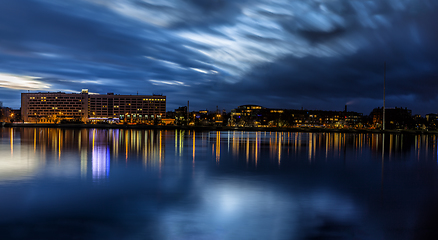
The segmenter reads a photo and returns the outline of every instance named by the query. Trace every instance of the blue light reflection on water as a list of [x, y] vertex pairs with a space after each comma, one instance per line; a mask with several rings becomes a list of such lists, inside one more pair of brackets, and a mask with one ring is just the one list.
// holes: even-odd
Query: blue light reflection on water
[[431, 232], [428, 226], [437, 215], [433, 202], [438, 199], [436, 187], [438, 183], [436, 136], [406, 135], [391, 135], [384, 137], [377, 134], [250, 132], [199, 132], [179, 130], [174, 131], [85, 129], [79, 130], [51, 129], [29, 129], [0, 129], [0, 174], [0, 231], [8, 236], [20, 239], [36, 238], [47, 239], [63, 236], [68, 238], [99, 239], [305, 239], [334, 237], [338, 239], [414, 239]]

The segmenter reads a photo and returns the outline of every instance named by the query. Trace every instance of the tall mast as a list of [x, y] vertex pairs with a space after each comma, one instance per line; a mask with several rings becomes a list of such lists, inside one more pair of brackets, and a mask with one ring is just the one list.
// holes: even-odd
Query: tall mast
[[384, 77], [383, 92], [383, 130], [385, 130], [385, 95], [386, 79], [386, 61], [384, 64]]

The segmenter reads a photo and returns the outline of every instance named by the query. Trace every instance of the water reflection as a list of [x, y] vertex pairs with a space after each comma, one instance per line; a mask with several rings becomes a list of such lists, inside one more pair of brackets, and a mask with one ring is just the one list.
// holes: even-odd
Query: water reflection
[[217, 131], [207, 132], [188, 130], [161, 131], [125, 129], [103, 129], [1, 128], [0, 133], [0, 196], [7, 196], [0, 199], [0, 231], [11, 236], [22, 228], [28, 230], [22, 239], [50, 239], [49, 234], [66, 231], [76, 239], [141, 239], [145, 236], [155, 239], [325, 239], [330, 238], [349, 239], [353, 236], [362, 239], [413, 239], [416, 231], [424, 229], [438, 214], [427, 217], [436, 210], [433, 204], [438, 198], [436, 191], [438, 171], [437, 139], [434, 135], [316, 133]]
[[[437, 151], [437, 139], [435, 135], [413, 135], [391, 134], [359, 134], [333, 133], [247, 132], [240, 131], [226, 132], [199, 132], [182, 130], [164, 131], [121, 129], [97, 130], [75, 129], [31, 128], [1, 129], [1, 139], [8, 139], [8, 144], [2, 143], [2, 156], [10, 156], [9, 159], [13, 159], [15, 154], [23, 154], [22, 148], [29, 150], [27, 161], [35, 162], [35, 159], [43, 159], [40, 163], [50, 159], [62, 162], [65, 154], [69, 156], [78, 155], [80, 176], [86, 177], [88, 169], [88, 162], [91, 163], [92, 176], [98, 178], [108, 176], [112, 158], [115, 162], [122, 160], [126, 162], [141, 158], [145, 168], [160, 168], [166, 159], [166, 153], [174, 152], [174, 156], [180, 159], [186, 154], [190, 154], [193, 165], [200, 157], [211, 152], [216, 164], [221, 164], [223, 154], [238, 160], [244, 160], [247, 166], [257, 168], [261, 161], [266, 164], [281, 166], [286, 163], [306, 158], [308, 163], [327, 161], [331, 159], [355, 159], [368, 154], [374, 159], [392, 160], [398, 160], [414, 158], [418, 161], [431, 158], [438, 160]], [[6, 144], [9, 150], [9, 154], [5, 154]], [[13, 144], [17, 141], [21, 143], [18, 147]], [[166, 149], [166, 142], [172, 149]]]
[[[104, 178], [109, 176], [110, 166], [110, 150], [106, 142], [102, 144], [96, 143], [96, 139], [108, 138], [108, 136], [106, 136], [107, 132], [100, 132], [105, 136], [97, 137], [96, 138], [97, 130], [93, 130], [92, 135], [92, 173], [93, 179], [99, 179]], [[81, 163], [82, 165], [82, 160]], [[81, 169], [82, 171], [82, 166]]]

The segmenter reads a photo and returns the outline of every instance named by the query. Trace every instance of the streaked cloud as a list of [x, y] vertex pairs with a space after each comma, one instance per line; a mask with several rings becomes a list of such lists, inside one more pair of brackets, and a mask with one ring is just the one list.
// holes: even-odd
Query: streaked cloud
[[[436, 76], [437, 37], [435, 26], [438, 2], [423, 0], [374, 0], [364, 1], [330, 0], [289, 1], [283, 0], [215, 0], [211, 1], [195, 0], [79, 0], [54, 1], [46, 0], [17, 0], [0, 3], [0, 72], [18, 76], [33, 75], [27, 82], [1, 82], [0, 96], [11, 96], [7, 89], [27, 90], [88, 88], [95, 93], [115, 92], [129, 94], [139, 91], [143, 94], [158, 92], [168, 95], [169, 110], [182, 105], [193, 96], [204, 97], [199, 108], [211, 108], [222, 102], [228, 110], [241, 104], [252, 103], [272, 107], [301, 107], [330, 108], [321, 104], [321, 98], [334, 105], [342, 105], [357, 98], [374, 100], [362, 105], [351, 104], [352, 110], [367, 112], [371, 110], [381, 96], [376, 89], [380, 88], [383, 62], [388, 62], [388, 94], [393, 96], [393, 105], [423, 108], [422, 112], [438, 101], [434, 93]], [[417, 104], [402, 96], [413, 95]], [[430, 84], [427, 89], [412, 83]], [[270, 100], [269, 96], [277, 96], [281, 101]], [[10, 105], [17, 106], [20, 100], [17, 95], [17, 101]], [[173, 86], [185, 86], [183, 91]]]
[[183, 82], [179, 81], [167, 80], [149, 80], [149, 82], [150, 82], [154, 85], [165, 85], [182, 86], [189, 86], [187, 85]]
[[42, 79], [38, 77], [26, 76], [13, 75], [11, 74], [0, 73], [0, 87], [3, 88], [19, 90], [33, 90], [50, 89], [51, 85], [43, 83], [40, 79]]

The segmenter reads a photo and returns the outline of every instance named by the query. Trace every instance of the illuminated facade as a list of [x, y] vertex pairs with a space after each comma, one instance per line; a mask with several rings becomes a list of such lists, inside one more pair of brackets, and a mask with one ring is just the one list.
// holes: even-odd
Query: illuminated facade
[[88, 115], [88, 99], [89, 95], [87, 93], [75, 94], [68, 94], [60, 92], [55, 93], [21, 93], [21, 113], [24, 122], [36, 122], [49, 123], [58, 122], [63, 119], [74, 120], [87, 121]]
[[263, 116], [266, 111], [268, 111], [268, 109], [258, 105], [241, 105], [236, 108], [231, 110], [231, 114], [230, 123], [231, 126], [260, 126], [261, 122], [263, 122]]
[[21, 98], [21, 111], [24, 122], [56, 123], [65, 120], [81, 121], [83, 122], [94, 121], [121, 120], [125, 122], [130, 122], [143, 123], [158, 120], [165, 116], [166, 108], [166, 97], [161, 95], [115, 95], [111, 93], [106, 95], [92, 94], [88, 94], [88, 90], [83, 90], [80, 94], [73, 93], [69, 94], [60, 92], [56, 93], [22, 93]]
[[152, 121], [163, 118], [165, 117], [166, 107], [166, 97], [159, 95], [115, 95], [111, 93], [105, 95], [89, 95], [89, 120], [114, 119], [118, 119], [129, 122], [143, 123]]
[[361, 113], [353, 112], [345, 110], [345, 111], [303, 110], [266, 108], [256, 105], [243, 105], [231, 111], [231, 118], [229, 124], [230, 126], [251, 127], [325, 127], [332, 128], [355, 127], [361, 126], [363, 117]]

